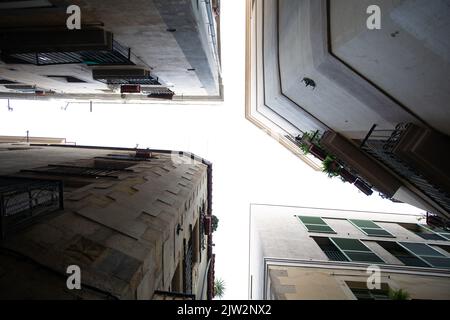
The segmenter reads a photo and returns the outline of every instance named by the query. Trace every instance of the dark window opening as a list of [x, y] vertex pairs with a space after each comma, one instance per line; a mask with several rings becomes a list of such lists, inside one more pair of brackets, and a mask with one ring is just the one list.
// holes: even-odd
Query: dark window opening
[[[183, 271], [183, 292], [186, 294], [192, 294], [192, 281], [193, 259], [193, 251], [192, 238], [191, 236], [187, 242], [185, 238], [184, 240], [184, 248]], [[192, 236], [192, 232], [191, 235]]]
[[32, 179], [17, 177], [0, 177], [0, 227], [1, 237], [4, 238], [18, 230], [34, 222], [39, 217], [63, 208], [63, 186], [61, 181], [56, 181]]
[[117, 170], [105, 169], [101, 169], [89, 167], [80, 167], [68, 165], [48, 165], [50, 166], [40, 168], [21, 170], [21, 172], [42, 173], [48, 175], [53, 175], [85, 177], [98, 179], [99, 178], [109, 178], [118, 179], [120, 172]]
[[314, 240], [319, 246], [328, 258], [332, 261], [349, 261], [346, 257], [329, 239], [330, 238], [320, 237], [313, 237]]
[[407, 223], [400, 223], [401, 226], [410, 231], [414, 233], [420, 237], [426, 240], [447, 240], [447, 238], [445, 238], [445, 235], [440, 235], [437, 231], [435, 232], [431, 231], [431, 228], [426, 227], [419, 224]]
[[390, 300], [389, 291], [389, 286], [384, 283], [381, 284], [381, 288], [372, 290], [367, 288], [367, 284], [364, 282], [345, 282], [357, 300]]
[[377, 241], [378, 244], [404, 264], [408, 266], [424, 267], [428, 267], [428, 264], [427, 264], [423, 261], [395, 242], [383, 241]]

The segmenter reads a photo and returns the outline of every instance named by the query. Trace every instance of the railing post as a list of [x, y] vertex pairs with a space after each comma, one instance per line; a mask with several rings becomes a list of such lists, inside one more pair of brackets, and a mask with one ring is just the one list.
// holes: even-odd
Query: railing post
[[6, 237], [6, 226], [5, 215], [4, 196], [2, 195], [0, 195], [0, 229], [1, 235], [0, 233], [0, 238], [3, 239]]

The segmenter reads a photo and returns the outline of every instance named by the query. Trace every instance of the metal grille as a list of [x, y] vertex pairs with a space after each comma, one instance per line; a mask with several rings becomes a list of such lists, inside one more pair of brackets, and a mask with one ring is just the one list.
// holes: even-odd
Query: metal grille
[[155, 78], [151, 76], [144, 76], [146, 77], [126, 78], [113, 78], [95, 79], [98, 81], [106, 84], [119, 85], [129, 84], [140, 85], [160, 85], [159, 81]]
[[136, 157], [135, 155], [117, 154], [111, 154], [105, 157], [96, 157], [95, 159], [113, 160], [122, 161], [131, 161], [136, 162], [149, 161], [149, 159], [148, 158]]
[[49, 165], [48, 167], [28, 170], [22, 170], [22, 172], [43, 173], [50, 175], [70, 176], [74, 176], [100, 178], [118, 178], [118, 175], [121, 173], [120, 170], [112, 169], [101, 169], [89, 167], [83, 167], [60, 165]]
[[361, 146], [362, 149], [376, 159], [384, 164], [405, 179], [442, 206], [448, 211], [450, 211], [450, 196], [438, 187], [432, 184], [428, 181], [419, 173], [418, 173], [406, 163], [397, 157], [393, 152], [402, 135], [409, 126], [406, 124], [400, 124], [393, 130], [371, 130]]
[[129, 65], [133, 64], [130, 60], [130, 49], [119, 44], [117, 41], [113, 40], [111, 50], [93, 51], [61, 52], [18, 53], [14, 54], [3, 54], [1, 59], [8, 63], [21, 63], [39, 65], [47, 65], [70, 64], [84, 63], [90, 65]]
[[63, 209], [63, 189], [62, 182], [58, 181], [49, 181], [28, 179], [5, 177], [0, 177], [0, 196], [1, 230], [1, 237], [4, 238], [15, 230], [31, 222], [37, 217], [47, 213], [52, 212], [58, 209]]
[[183, 264], [184, 292], [186, 294], [191, 294], [192, 292], [192, 277], [193, 251], [192, 242], [193, 241], [189, 240], [187, 247], [185, 251], [184, 263]]
[[180, 300], [195, 300], [195, 295], [190, 294], [186, 294], [175, 292], [157, 291], [156, 290], [152, 299], [155, 300], [175, 300], [173, 301]]
[[338, 250], [323, 250], [323, 251], [330, 260], [335, 261], [348, 261], [348, 260], [343, 253]]
[[206, 248], [205, 241], [205, 232], [204, 223], [204, 219], [205, 213], [204, 215], [203, 210], [200, 215], [199, 222], [199, 226], [200, 244], [200, 254], [201, 256], [201, 251], [205, 249]]

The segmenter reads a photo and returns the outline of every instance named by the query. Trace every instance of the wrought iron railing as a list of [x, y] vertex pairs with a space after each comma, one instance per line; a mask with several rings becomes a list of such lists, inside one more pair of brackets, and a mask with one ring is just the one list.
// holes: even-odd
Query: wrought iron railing
[[394, 130], [376, 130], [376, 126], [373, 126], [364, 140], [361, 145], [361, 149], [388, 167], [400, 176], [409, 182], [448, 211], [450, 211], [450, 196], [444, 191], [430, 182], [418, 172], [394, 154], [395, 148], [398, 144], [402, 136], [408, 128], [410, 124], [398, 124]]
[[337, 250], [323, 250], [323, 251], [330, 260], [335, 261], [348, 261], [348, 260], [343, 253]]
[[90, 65], [131, 65], [133, 64], [130, 59], [131, 55], [131, 50], [114, 40], [113, 40], [112, 45], [110, 50], [101, 50], [66, 52], [45, 52], [23, 53], [13, 53], [9, 54], [5, 53], [2, 54], [2, 60], [8, 63], [15, 63], [32, 64], [40, 66], [43, 65], [48, 65], [71, 64], [84, 63]]
[[85, 167], [65, 165], [49, 165], [48, 167], [44, 167], [40, 168], [22, 170], [22, 172], [43, 173], [47, 175], [68, 176], [73, 176], [93, 178], [110, 178], [117, 179], [122, 172], [122, 170], [114, 169], [109, 169], [89, 167]]
[[195, 295], [175, 292], [161, 291], [158, 290], [154, 292], [153, 300], [195, 300]]
[[185, 253], [183, 265], [183, 279], [184, 277], [183, 285], [184, 293], [187, 294], [191, 294], [192, 292], [192, 276], [193, 254], [193, 249], [192, 242], [191, 239], [188, 243]]
[[0, 177], [0, 210], [1, 238], [5, 238], [16, 230], [21, 228], [32, 222], [38, 217], [59, 209], [63, 209], [63, 184], [59, 181], [49, 181], [19, 178], [13, 177]]

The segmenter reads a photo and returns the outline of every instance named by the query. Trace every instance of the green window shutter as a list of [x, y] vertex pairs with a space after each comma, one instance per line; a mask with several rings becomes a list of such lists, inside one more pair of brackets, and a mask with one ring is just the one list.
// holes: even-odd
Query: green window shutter
[[348, 257], [350, 261], [358, 262], [375, 263], [383, 263], [385, 262], [381, 259], [359, 240], [355, 239], [335, 238], [331, 238], [330, 240]]
[[438, 234], [448, 240], [450, 240], [450, 233], [440, 233]]
[[450, 258], [447, 257], [431, 247], [425, 244], [421, 243], [411, 243], [401, 242], [400, 244], [408, 250], [414, 254], [433, 267], [440, 268], [450, 268]]
[[326, 225], [326, 224], [322, 218], [318, 217], [300, 216], [299, 215], [299, 219], [305, 224], [319, 224]]
[[301, 222], [302, 222], [309, 232], [324, 233], [335, 233], [333, 229], [327, 225], [325, 221], [321, 218], [319, 217], [299, 216], [298, 217]]
[[373, 222], [369, 220], [364, 220], [352, 219], [349, 221], [351, 221], [357, 226], [361, 228], [379, 228], [379, 226]]
[[450, 240], [450, 231], [448, 231], [444, 229], [438, 228], [434, 228], [427, 225], [419, 224], [417, 224], [421, 231], [419, 232], [414, 232], [418, 235], [423, 238], [427, 240], [439, 240], [443, 241]]
[[349, 221], [353, 224], [363, 232], [369, 236], [380, 237], [393, 237], [393, 235], [388, 232], [378, 225], [372, 221], [368, 220], [350, 219]]

